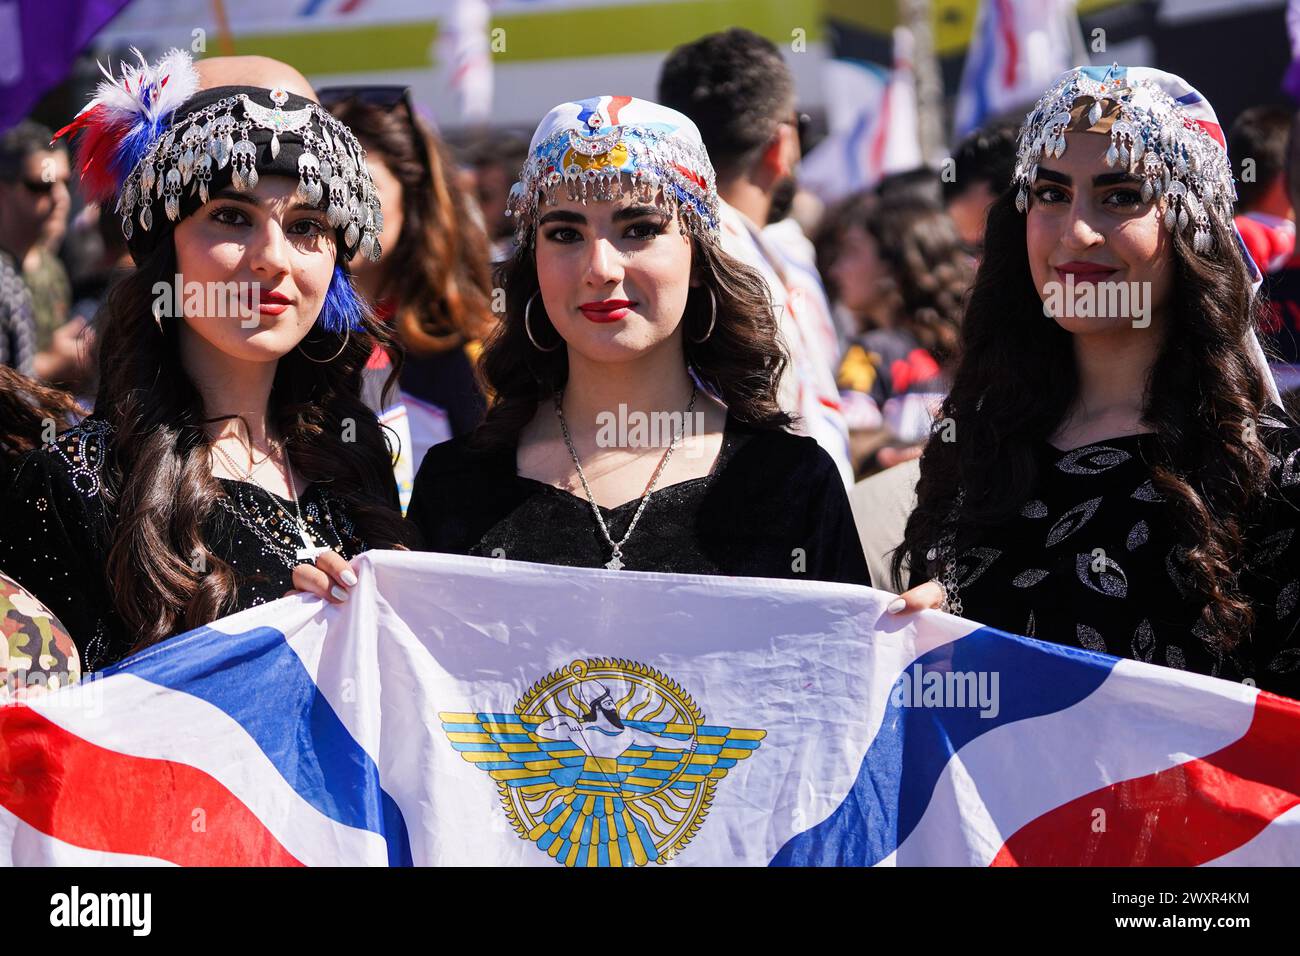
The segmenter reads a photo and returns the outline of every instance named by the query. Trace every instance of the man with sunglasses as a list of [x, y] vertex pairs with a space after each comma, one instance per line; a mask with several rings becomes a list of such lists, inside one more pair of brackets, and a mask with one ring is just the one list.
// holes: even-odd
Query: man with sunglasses
[[28, 375], [37, 371], [36, 325], [31, 294], [22, 276], [22, 262], [38, 242], [54, 217], [67, 215], [69, 204], [68, 186], [69, 164], [66, 149], [50, 147], [51, 130], [31, 121], [25, 120], [0, 136], [0, 362]]
[[794, 221], [768, 225], [786, 212], [773, 205], [791, 203], [807, 118], [797, 111], [793, 76], [775, 44], [749, 30], [734, 28], [676, 47], [661, 68], [657, 101], [686, 115], [695, 122], [716, 172], [723, 250], [756, 270], [768, 283], [782, 342], [791, 359], [777, 394], [782, 409], [798, 417], [797, 430], [814, 438], [836, 463], [847, 485], [852, 483], [847, 424], [840, 408], [835, 373], [839, 363], [839, 337], [814, 260], [813, 248]]

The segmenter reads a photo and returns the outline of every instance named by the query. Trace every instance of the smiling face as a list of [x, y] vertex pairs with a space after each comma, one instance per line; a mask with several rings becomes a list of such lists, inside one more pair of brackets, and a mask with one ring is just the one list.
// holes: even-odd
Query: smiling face
[[[1055, 290], [1063, 290], [1072, 274], [1076, 297], [1086, 283], [1126, 283], [1132, 295], [1142, 295], [1157, 322], [1169, 297], [1173, 272], [1172, 238], [1160, 223], [1161, 209], [1156, 203], [1143, 203], [1140, 194], [1141, 181], [1117, 167], [1107, 167], [1104, 157], [1111, 140], [1104, 134], [1066, 132], [1067, 148], [1061, 157], [1040, 159], [1037, 179], [1031, 184], [1026, 233], [1030, 270], [1039, 295], [1049, 302]], [[1134, 316], [1122, 314], [1082, 316], [1067, 313], [1054, 316], [1063, 329], [1077, 334], [1133, 327]]]
[[536, 248], [536, 266], [541, 298], [550, 320], [571, 350], [596, 363], [630, 361], [669, 343], [681, 348], [680, 329], [691, 280], [692, 249], [689, 235], [681, 229], [680, 219], [661, 208], [626, 195], [614, 200], [581, 202], [564, 199], [539, 206]]
[[[295, 195], [296, 179], [267, 174], [250, 194], [224, 189], [175, 228], [174, 237], [178, 268], [186, 287], [183, 297], [182, 337], [186, 345], [214, 349], [230, 357], [253, 362], [273, 362], [289, 352], [306, 336], [318, 317], [334, 271], [336, 237], [323, 211], [301, 204]], [[229, 288], [228, 283], [237, 283], [245, 309], [207, 308], [213, 299], [224, 307], [225, 299], [208, 291]], [[206, 290], [202, 296], [190, 296], [190, 288]], [[256, 282], [260, 296], [251, 295]]]

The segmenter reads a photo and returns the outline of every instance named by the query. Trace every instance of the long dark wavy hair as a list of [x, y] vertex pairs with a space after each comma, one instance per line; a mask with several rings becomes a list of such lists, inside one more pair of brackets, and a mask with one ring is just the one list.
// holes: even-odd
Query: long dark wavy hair
[[[1229, 228], [1212, 216], [1214, 252], [1198, 256], [1180, 231], [1173, 235], [1174, 274], [1163, 346], [1147, 379], [1143, 420], [1156, 436], [1157, 451], [1152, 460], [1154, 487], [1164, 496], [1190, 571], [1195, 594], [1203, 606], [1199, 623], [1207, 638], [1231, 650], [1254, 625], [1252, 608], [1238, 587], [1237, 573], [1244, 566], [1245, 538], [1268, 488], [1268, 454], [1246, 423], [1255, 422], [1270, 402], [1262, 374], [1242, 347], [1258, 320], [1259, 304], [1252, 300], [1249, 276]], [[958, 552], [1012, 517], [1031, 495], [1036, 476], [1033, 442], [1048, 439], [1066, 418], [1079, 385], [1071, 335], [1045, 314], [1029, 268], [1025, 216], [1015, 209], [1013, 186], [989, 208], [985, 249], [962, 326], [961, 357], [936, 427], [923, 453], [915, 508], [891, 563], [895, 585], [901, 587], [905, 559], [916, 576], [939, 569], [926, 555], [951, 528]], [[957, 441], [944, 441], [943, 418], [952, 420]], [[965, 491], [962, 507], [953, 510], [959, 489]]]
[[52, 423], [56, 432], [74, 423], [86, 414], [69, 393], [61, 389], [45, 385], [6, 366], [0, 364], [0, 464], [15, 464], [24, 454], [41, 446], [46, 440], [45, 432]]
[[405, 349], [418, 356], [451, 349], [485, 335], [493, 324], [489, 246], [485, 229], [472, 214], [467, 195], [450, 181], [456, 167], [440, 140], [419, 117], [403, 110], [387, 109], [352, 98], [332, 107], [333, 114], [355, 132], [370, 157], [379, 157], [402, 186], [403, 225], [395, 248], [385, 250], [381, 262], [383, 295], [396, 302], [395, 325]]
[[[690, 290], [682, 320], [684, 357], [701, 382], [726, 405], [735, 420], [763, 428], [782, 428], [794, 421], [777, 403], [777, 387], [789, 361], [779, 339], [770, 293], [760, 274], [723, 252], [719, 245], [691, 235], [693, 272], [702, 284]], [[524, 328], [525, 308], [530, 298], [539, 291], [535, 257], [535, 239], [520, 243], [512, 257], [497, 267], [496, 282], [505, 290], [505, 316], [485, 343], [478, 372], [490, 400], [487, 416], [473, 435], [476, 447], [512, 446], [535, 413], [539, 401], [565, 386], [568, 373], [567, 349], [548, 318], [540, 294], [532, 305], [530, 321], [533, 334], [544, 348], [560, 345], [551, 351], [541, 352], [531, 343]], [[705, 337], [710, 325], [710, 288], [716, 298], [716, 325], [702, 345], [691, 340]]]
[[875, 241], [880, 259], [888, 271], [880, 291], [893, 326], [909, 332], [942, 366], [955, 359], [965, 298], [975, 271], [974, 262], [964, 248], [955, 224], [945, 210], [916, 202], [886, 202], [877, 200], [865, 207], [865, 214], [857, 223]]
[[[204, 539], [204, 524], [225, 492], [212, 472], [203, 399], [181, 363], [178, 347], [178, 318], [164, 319], [161, 336], [151, 314], [155, 282], [172, 283], [178, 268], [173, 242], [166, 241], [112, 287], [100, 315], [100, 383], [94, 413], [115, 428], [105, 485], [106, 502], [116, 510], [106, 572], [116, 610], [138, 639], [136, 651], [184, 630], [207, 624], [236, 608], [237, 586], [231, 566], [210, 551]], [[389, 345], [392, 334], [366, 315], [363, 332], [352, 332], [340, 356], [325, 364], [314, 363], [294, 349], [278, 361], [268, 408], [268, 420], [278, 431], [295, 469], [308, 481], [325, 483], [348, 511], [359, 537], [371, 548], [406, 548], [411, 533], [391, 501], [393, 474], [389, 448], [375, 415], [360, 399], [361, 373], [376, 342]], [[334, 354], [342, 344], [341, 337], [314, 329], [301, 346], [318, 359]], [[343, 441], [345, 421], [355, 422], [355, 441]]]

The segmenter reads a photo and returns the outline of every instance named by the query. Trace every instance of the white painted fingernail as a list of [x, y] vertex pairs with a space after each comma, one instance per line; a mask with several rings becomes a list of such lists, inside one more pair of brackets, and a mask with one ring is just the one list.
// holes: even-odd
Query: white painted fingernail
[[358, 579], [355, 573], [349, 568], [343, 570], [340, 576], [344, 583], [349, 587], [354, 586], [358, 583]]
[[907, 606], [905, 601], [901, 596], [890, 603], [887, 607], [887, 611], [890, 613], [897, 613], [903, 610]]
[[339, 601], [345, 601], [349, 594], [343, 589], [335, 585], [331, 587], [330, 594]]

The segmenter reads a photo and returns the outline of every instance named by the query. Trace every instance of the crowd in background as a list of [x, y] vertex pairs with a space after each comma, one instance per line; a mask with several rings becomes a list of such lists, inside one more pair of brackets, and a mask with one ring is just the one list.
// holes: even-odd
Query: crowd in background
[[[806, 127], [791, 74], [774, 44], [739, 28], [685, 45], [667, 57], [660, 79], [657, 101], [695, 120], [717, 173], [724, 249], [765, 278], [790, 366], [778, 397], [798, 430], [818, 440], [850, 487], [856, 512], [880, 515], [880, 485], [874, 477], [904, 466], [921, 454], [958, 357], [963, 312], [983, 249], [986, 211], [1012, 184], [1017, 124], [1002, 120], [957, 143], [946, 166], [901, 172], [827, 207], [799, 189], [797, 175]], [[514, 225], [506, 212], [507, 196], [528, 153], [526, 142], [499, 135], [477, 137], [452, 150], [419, 115], [405, 89], [357, 88], [321, 90], [321, 102], [355, 131], [366, 151], [385, 212], [382, 261], [355, 264], [355, 283], [402, 350], [399, 397], [382, 394], [393, 356], [377, 347], [366, 368], [375, 382], [365, 398], [379, 415], [399, 402], [405, 409], [410, 469], [415, 470], [429, 447], [475, 429], [489, 403], [475, 361], [497, 318], [494, 272], [514, 253]], [[91, 410], [97, 389], [96, 316], [110, 286], [132, 267], [117, 211], [76, 201], [68, 153], [46, 128], [27, 120], [0, 136], [0, 365], [31, 379], [44, 407]], [[1252, 257], [1266, 275], [1269, 348], [1284, 395], [1296, 384], [1288, 370], [1300, 364], [1300, 260], [1295, 251], [1295, 210], [1300, 189], [1300, 148], [1295, 146], [1290, 111], [1263, 105], [1243, 112], [1229, 130], [1229, 154], [1254, 158], [1254, 176], [1239, 183], [1238, 225]], [[869, 540], [890, 526], [875, 519], [858, 525], [877, 587], [890, 581], [880, 570], [892, 545]], [[3, 450], [11, 456], [28, 450], [9, 436]]]

